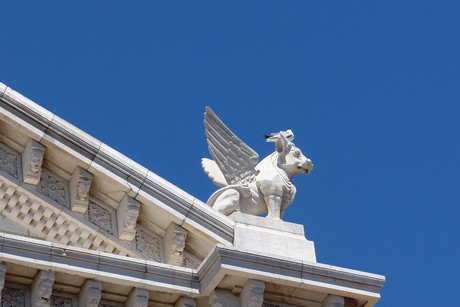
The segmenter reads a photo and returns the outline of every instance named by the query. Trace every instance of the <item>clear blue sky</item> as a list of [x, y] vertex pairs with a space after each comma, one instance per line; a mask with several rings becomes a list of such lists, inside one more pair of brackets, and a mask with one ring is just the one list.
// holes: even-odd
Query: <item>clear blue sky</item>
[[200, 158], [209, 157], [202, 123], [204, 107], [210, 105], [227, 125], [263, 157], [274, 149], [261, 138], [262, 134], [291, 128], [296, 134], [296, 143], [315, 162], [315, 170], [308, 176], [296, 177], [297, 197], [284, 220], [304, 224], [308, 239], [315, 240], [318, 262], [387, 275], [379, 306], [457, 306], [460, 269], [460, 1], [301, 1], [2, 1], [0, 25], [0, 81], [204, 201], [216, 189], [201, 170]]

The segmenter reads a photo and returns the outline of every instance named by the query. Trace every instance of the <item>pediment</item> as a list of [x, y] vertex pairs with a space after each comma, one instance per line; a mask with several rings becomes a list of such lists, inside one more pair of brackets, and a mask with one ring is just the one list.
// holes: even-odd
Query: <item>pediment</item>
[[185, 192], [111, 148], [8, 88], [2, 98], [0, 110], [0, 217], [3, 222], [2, 231], [80, 248], [181, 266], [196, 268], [216, 244], [231, 245], [233, 240], [233, 221], [217, 213]]

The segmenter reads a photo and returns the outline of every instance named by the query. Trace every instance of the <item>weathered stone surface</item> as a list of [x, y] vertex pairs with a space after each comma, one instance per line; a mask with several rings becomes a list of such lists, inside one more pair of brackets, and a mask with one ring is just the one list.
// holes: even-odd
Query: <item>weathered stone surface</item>
[[53, 271], [40, 271], [35, 277], [31, 287], [31, 300], [32, 306], [41, 307], [49, 307], [50, 305], [53, 285], [55, 276]]
[[127, 195], [123, 199], [119, 206], [117, 210], [117, 218], [119, 238], [123, 240], [131, 241], [135, 238], [136, 232], [136, 226], [140, 208], [140, 203], [134, 199]]
[[233, 213], [230, 217], [236, 220], [234, 246], [238, 249], [279, 256], [316, 262], [316, 258], [314, 242], [306, 239], [303, 233], [303, 226], [278, 220], [267, 219], [240, 213]]
[[134, 288], [130, 293], [127, 302], [126, 301], [126, 306], [139, 307], [148, 307], [149, 293], [147, 290], [138, 288]]
[[40, 175], [41, 175], [43, 159], [44, 155], [45, 147], [36, 141], [32, 139], [30, 139], [25, 148], [22, 154], [23, 179], [24, 182], [33, 185], [37, 185], [40, 180]]
[[246, 283], [240, 296], [240, 306], [245, 307], [261, 307], [263, 302], [264, 296], [265, 283], [261, 281], [249, 279]]
[[101, 295], [102, 283], [98, 281], [90, 280], [86, 280], [84, 284], [82, 285], [78, 298], [79, 303], [79, 307], [98, 307], [101, 299]]
[[93, 176], [92, 174], [80, 167], [77, 167], [75, 170], [69, 183], [70, 193], [70, 202], [71, 210], [75, 212], [81, 213], [85, 213], [87, 211], [89, 202], [89, 193]]
[[174, 223], [171, 223], [167, 230], [165, 235], [163, 239], [164, 244], [165, 258], [165, 262], [173, 265], [182, 266], [184, 261], [184, 251], [187, 234], [186, 230], [180, 226]]

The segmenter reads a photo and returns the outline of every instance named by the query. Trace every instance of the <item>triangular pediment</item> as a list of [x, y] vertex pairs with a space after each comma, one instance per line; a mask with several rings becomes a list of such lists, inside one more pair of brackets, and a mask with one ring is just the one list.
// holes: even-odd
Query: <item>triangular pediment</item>
[[217, 243], [231, 246], [233, 239], [233, 222], [208, 207], [190, 195], [106, 145], [54, 115], [7, 87], [2, 94], [0, 125], [0, 216], [4, 226], [1, 231], [80, 248], [181, 266], [196, 268]]

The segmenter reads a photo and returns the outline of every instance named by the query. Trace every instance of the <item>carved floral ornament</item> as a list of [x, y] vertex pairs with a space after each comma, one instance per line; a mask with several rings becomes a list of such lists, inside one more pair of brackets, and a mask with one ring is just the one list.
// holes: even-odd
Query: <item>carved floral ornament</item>
[[285, 210], [292, 202], [296, 193], [295, 187], [290, 180], [293, 176], [310, 173], [313, 168], [311, 160], [304, 156], [299, 148], [293, 143], [294, 135], [291, 130], [282, 131], [266, 136], [266, 141], [275, 143], [275, 152], [259, 162], [259, 157], [257, 153], [242, 141], [223, 123], [211, 109], [207, 107], [204, 116], [205, 129], [209, 150], [214, 160], [202, 158], [202, 165], [205, 172], [208, 176], [220, 189], [211, 195], [207, 204], [225, 215], [229, 215], [236, 211], [254, 215], [268, 213], [268, 217], [274, 219], [281, 219]]

